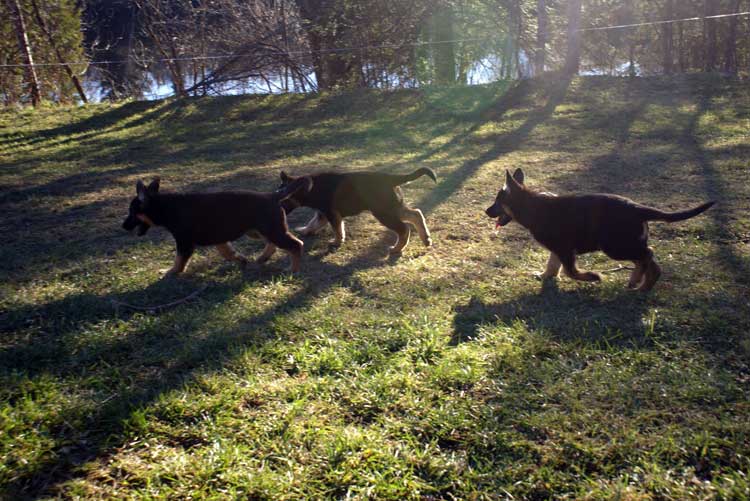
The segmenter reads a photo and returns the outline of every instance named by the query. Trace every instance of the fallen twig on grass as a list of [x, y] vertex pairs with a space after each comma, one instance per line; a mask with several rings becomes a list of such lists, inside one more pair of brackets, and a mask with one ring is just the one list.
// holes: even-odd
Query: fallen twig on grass
[[190, 301], [194, 299], [204, 291], [209, 286], [203, 285], [202, 287], [185, 297], [172, 302], [159, 305], [149, 306], [141, 306], [133, 305], [113, 299], [110, 300], [117, 314], [121, 307], [127, 309], [138, 311], [145, 311], [150, 313], [154, 313], [166, 310]]
[[605, 270], [599, 271], [599, 273], [612, 273], [622, 271], [626, 271], [626, 270], [630, 271], [634, 270], [634, 267], [628, 266], [620, 266], [618, 267]]

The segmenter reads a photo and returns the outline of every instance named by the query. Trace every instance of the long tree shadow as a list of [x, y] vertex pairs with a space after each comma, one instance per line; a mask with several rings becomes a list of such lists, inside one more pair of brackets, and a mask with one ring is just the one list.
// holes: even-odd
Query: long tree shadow
[[717, 261], [729, 271], [737, 284], [741, 286], [747, 291], [750, 286], [750, 260], [735, 251], [735, 245], [742, 245], [743, 235], [739, 235], [732, 221], [732, 216], [736, 214], [738, 209], [747, 211], [747, 207], [736, 207], [741, 203], [723, 180], [722, 173], [715, 167], [710, 154], [703, 148], [699, 134], [699, 128], [701, 117], [711, 109], [710, 94], [716, 91], [713, 87], [717, 84], [709, 80], [705, 84], [693, 90], [698, 106], [690, 121], [684, 129], [684, 143], [689, 149], [692, 158], [698, 163], [705, 192], [709, 198], [719, 202], [707, 214], [714, 224], [716, 230], [712, 236], [715, 240], [724, 242], [715, 246], [718, 257]]
[[[571, 77], [565, 77], [557, 81], [550, 90], [546, 104], [542, 107], [531, 111], [525, 121], [517, 128], [507, 133], [501, 134], [488, 141], [494, 141], [494, 145], [484, 153], [478, 157], [467, 161], [442, 179], [437, 189], [430, 192], [417, 206], [425, 212], [430, 212], [447, 200], [450, 195], [458, 191], [481, 167], [503, 155], [517, 149], [524, 139], [539, 125], [544, 122], [554, 113], [555, 109], [564, 99], [571, 81]], [[501, 115], [506, 109], [501, 109], [497, 111]]]
[[164, 103], [160, 101], [135, 101], [116, 107], [104, 113], [98, 113], [79, 121], [37, 131], [30, 134], [17, 135], [0, 140], [0, 145], [11, 144], [15, 146], [32, 145], [44, 141], [52, 140], [60, 136], [66, 136], [98, 132], [114, 126], [122, 121], [126, 121], [131, 117], [159, 107]]

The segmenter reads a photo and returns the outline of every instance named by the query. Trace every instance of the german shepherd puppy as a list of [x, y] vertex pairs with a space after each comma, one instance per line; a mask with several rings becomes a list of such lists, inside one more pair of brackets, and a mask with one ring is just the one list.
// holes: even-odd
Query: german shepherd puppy
[[[392, 255], [399, 255], [410, 240], [410, 225], [416, 229], [424, 245], [429, 247], [432, 243], [430, 234], [421, 211], [406, 206], [399, 186], [427, 174], [436, 183], [435, 173], [429, 168], [421, 168], [409, 174], [399, 175], [371, 172], [335, 173], [321, 173], [308, 176], [313, 180], [313, 188], [309, 191], [297, 191], [282, 202], [282, 206], [287, 213], [301, 206], [313, 208], [317, 211], [313, 218], [303, 227], [294, 229], [304, 235], [310, 235], [315, 233], [329, 222], [335, 234], [334, 246], [340, 246], [345, 240], [345, 231], [343, 218], [368, 211], [385, 226], [397, 234], [398, 240], [389, 250]], [[281, 175], [281, 190], [295, 182], [300, 178], [293, 177], [282, 171]]]
[[497, 227], [503, 226], [514, 220], [529, 230], [537, 241], [551, 252], [546, 269], [541, 275], [542, 279], [557, 277], [561, 266], [567, 276], [579, 281], [600, 281], [600, 275], [594, 272], [577, 270], [576, 255], [601, 250], [614, 260], [630, 260], [636, 265], [628, 283], [628, 288], [649, 291], [661, 276], [661, 270], [653, 258], [653, 251], [648, 245], [648, 221], [676, 222], [697, 216], [711, 207], [716, 202], [711, 201], [693, 209], [676, 212], [666, 212], [639, 204], [624, 197], [608, 194], [588, 194], [557, 196], [553, 194], [535, 192], [524, 187], [524, 172], [519, 167], [512, 176], [506, 171], [506, 184], [499, 192], [493, 205], [486, 209], [486, 214], [492, 218], [497, 218]]
[[156, 177], [147, 187], [139, 180], [136, 186], [136, 197], [131, 200], [128, 215], [122, 225], [125, 230], [130, 231], [137, 227], [137, 234], [142, 237], [151, 226], [163, 226], [172, 234], [176, 242], [176, 255], [174, 264], [164, 277], [183, 273], [196, 246], [214, 246], [225, 259], [238, 262], [243, 266], [247, 264], [247, 259], [232, 248], [230, 242], [245, 234], [259, 233], [266, 241], [266, 247], [256, 262], [262, 263], [267, 261], [279, 246], [291, 256], [291, 272], [299, 271], [303, 243], [289, 232], [281, 202], [297, 192], [308, 191], [312, 185], [310, 178], [303, 177], [273, 193], [261, 193], [250, 191], [230, 191], [210, 193], [159, 194], [160, 179]]

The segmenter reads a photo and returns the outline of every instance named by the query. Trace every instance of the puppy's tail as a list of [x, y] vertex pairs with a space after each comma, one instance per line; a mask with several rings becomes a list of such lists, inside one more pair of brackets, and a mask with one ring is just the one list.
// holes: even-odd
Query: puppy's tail
[[283, 201], [292, 196], [301, 190], [308, 192], [312, 189], [313, 183], [312, 179], [306, 176], [299, 178], [273, 193], [273, 199], [278, 203]]
[[392, 179], [394, 186], [398, 186], [414, 180], [426, 175], [431, 178], [434, 182], [438, 182], [436, 176], [433, 170], [424, 167], [420, 168], [409, 174], [401, 175], [393, 175]]
[[675, 222], [685, 220], [696, 216], [707, 210], [715, 204], [715, 201], [710, 201], [692, 209], [675, 212], [666, 212], [656, 209], [648, 207], [643, 207], [641, 211], [641, 215], [644, 221], [656, 221]]

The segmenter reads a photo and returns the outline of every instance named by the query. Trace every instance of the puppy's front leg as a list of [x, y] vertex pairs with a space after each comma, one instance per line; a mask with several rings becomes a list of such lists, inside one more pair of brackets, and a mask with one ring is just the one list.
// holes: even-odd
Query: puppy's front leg
[[185, 271], [189, 260], [191, 255], [183, 256], [178, 252], [175, 257], [175, 259], [172, 269], [171, 267], [161, 279], [166, 279], [170, 277], [175, 276]]
[[189, 239], [183, 238], [176, 238], [176, 254], [174, 263], [171, 269], [167, 271], [163, 278], [166, 278], [174, 276], [184, 272], [193, 253], [195, 248], [193, 243]]

